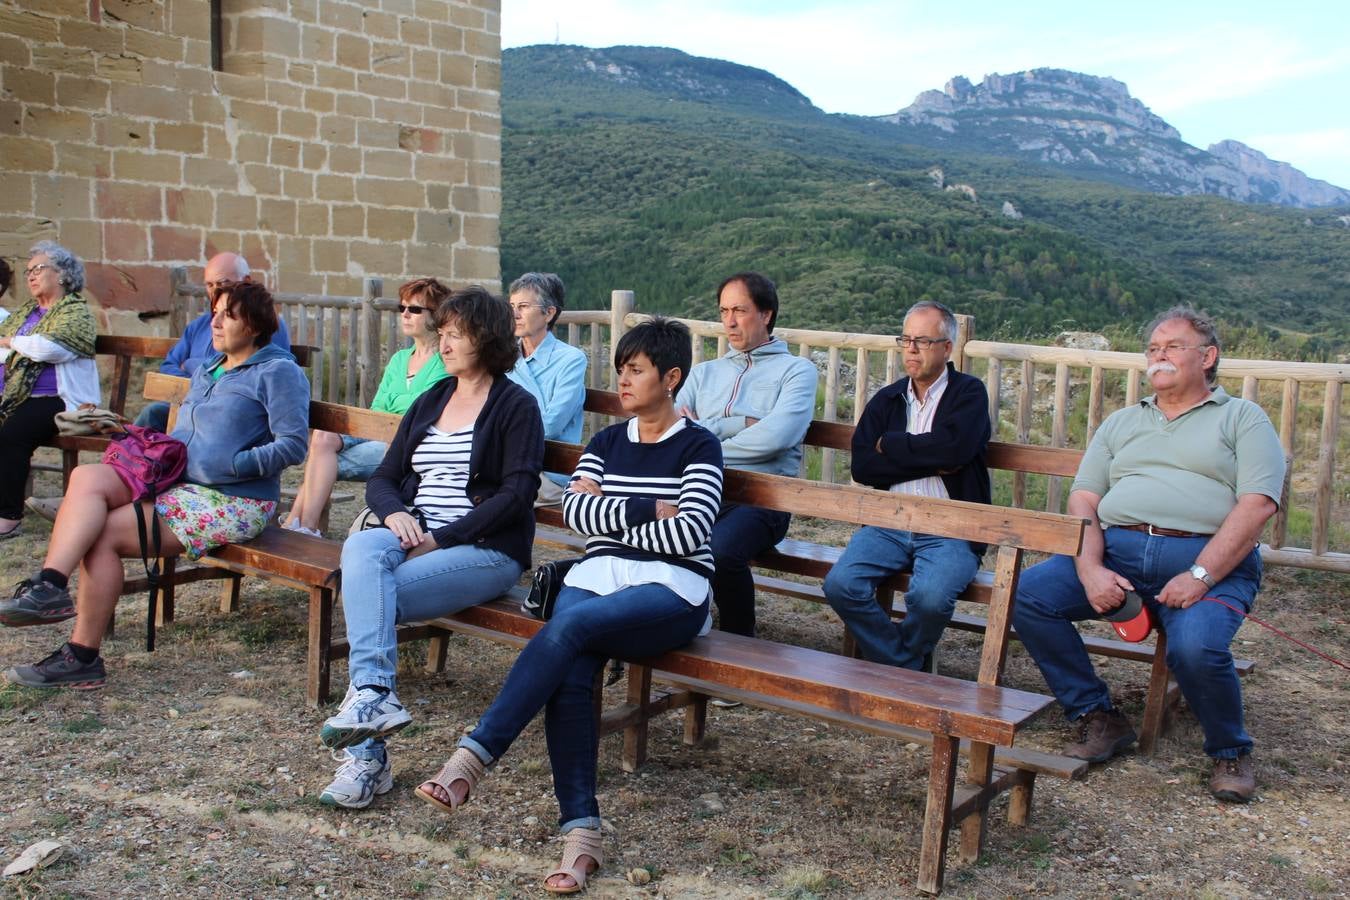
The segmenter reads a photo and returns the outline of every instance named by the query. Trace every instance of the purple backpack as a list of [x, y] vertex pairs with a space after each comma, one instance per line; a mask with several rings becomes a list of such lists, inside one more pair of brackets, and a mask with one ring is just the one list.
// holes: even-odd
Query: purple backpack
[[153, 498], [180, 480], [186, 468], [187, 460], [187, 449], [184, 443], [161, 432], [128, 423], [124, 433], [114, 435], [103, 457], [103, 463], [113, 467], [132, 492], [134, 502]]

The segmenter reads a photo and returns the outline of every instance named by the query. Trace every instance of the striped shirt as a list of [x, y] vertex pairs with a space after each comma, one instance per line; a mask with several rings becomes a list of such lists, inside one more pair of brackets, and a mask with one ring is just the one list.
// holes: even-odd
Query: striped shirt
[[413, 505], [425, 516], [427, 528], [434, 529], [456, 521], [474, 508], [466, 493], [469, 476], [470, 458], [474, 429], [472, 425], [452, 433], [444, 432], [433, 425], [428, 427], [425, 439], [416, 446], [411, 459], [412, 469], [419, 475], [420, 481]]
[[[572, 479], [587, 478], [602, 486], [603, 497], [567, 491], [562, 502], [566, 525], [586, 537], [586, 560], [612, 556], [623, 560], [669, 564], [707, 580], [715, 570], [708, 540], [721, 502], [722, 460], [720, 444], [709, 431], [683, 418], [655, 443], [638, 442], [636, 420], [608, 427], [593, 437], [579, 461]], [[664, 519], [656, 519], [657, 499], [679, 506], [678, 515]], [[707, 588], [696, 599], [676, 590], [692, 603], [704, 602]], [[588, 568], [584, 562], [571, 572]]]
[[[912, 434], [926, 434], [931, 432], [937, 409], [949, 382], [947, 371], [945, 367], [938, 379], [929, 387], [922, 401], [916, 396], [911, 378], [906, 391], [907, 411], [907, 421], [906, 432]], [[942, 478], [938, 474], [893, 484], [890, 488], [891, 492], [915, 496], [944, 499], [949, 499], [949, 494]]]

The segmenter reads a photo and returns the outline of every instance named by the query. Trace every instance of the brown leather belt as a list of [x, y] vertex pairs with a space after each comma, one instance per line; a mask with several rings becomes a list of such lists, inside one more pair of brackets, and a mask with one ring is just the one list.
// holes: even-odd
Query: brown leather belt
[[1116, 525], [1112, 527], [1145, 533], [1155, 536], [1162, 536], [1188, 538], [1202, 537], [1207, 539], [1213, 535], [1159, 527], [1149, 524], [1130, 524], [1128, 525]]

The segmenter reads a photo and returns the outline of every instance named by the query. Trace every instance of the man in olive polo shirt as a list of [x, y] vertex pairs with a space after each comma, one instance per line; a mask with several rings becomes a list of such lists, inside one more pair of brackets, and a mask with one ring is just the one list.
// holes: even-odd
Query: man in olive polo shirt
[[1105, 615], [1123, 604], [1126, 591], [1137, 591], [1168, 633], [1167, 662], [1205, 734], [1204, 752], [1215, 761], [1209, 789], [1219, 799], [1245, 803], [1255, 791], [1251, 739], [1244, 727], [1241, 691], [1229, 646], [1243, 617], [1209, 597], [1248, 612], [1259, 588], [1262, 568], [1256, 541], [1265, 523], [1276, 511], [1284, 476], [1284, 454], [1268, 417], [1257, 404], [1227, 395], [1215, 382], [1221, 347], [1211, 321], [1186, 306], [1161, 313], [1147, 329], [1146, 373], [1156, 394], [1111, 415], [1096, 432], [1073, 482], [1067, 512], [1091, 520], [1078, 557], [1058, 556], [1026, 570], [1019, 583], [1014, 612], [1015, 626], [1069, 719], [1078, 724], [1077, 740], [1065, 748], [1066, 755], [1101, 763], [1131, 746], [1137, 738], [1127, 719], [1113, 707], [1107, 685], [1097, 676], [1073, 622]]

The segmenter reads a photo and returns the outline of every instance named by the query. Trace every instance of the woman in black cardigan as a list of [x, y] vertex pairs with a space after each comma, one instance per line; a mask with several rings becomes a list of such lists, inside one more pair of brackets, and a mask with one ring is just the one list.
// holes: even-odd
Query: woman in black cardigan
[[534, 530], [533, 501], [539, 485], [544, 446], [541, 414], [532, 395], [505, 377], [518, 356], [512, 315], [506, 303], [477, 286], [453, 293], [434, 313], [441, 358], [449, 377], [427, 390], [408, 410], [384, 459], [367, 483], [366, 502], [384, 526], [355, 533], [345, 543], [342, 555], [342, 595], [348, 634], [350, 685], [339, 712], [324, 723], [320, 738], [342, 764], [320, 801], [358, 809], [392, 788], [392, 774], [383, 739], [412, 721], [394, 693], [398, 623], [447, 615], [502, 595], [529, 566]]

